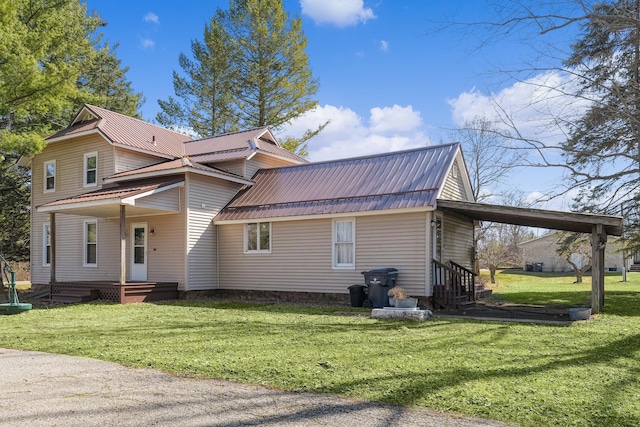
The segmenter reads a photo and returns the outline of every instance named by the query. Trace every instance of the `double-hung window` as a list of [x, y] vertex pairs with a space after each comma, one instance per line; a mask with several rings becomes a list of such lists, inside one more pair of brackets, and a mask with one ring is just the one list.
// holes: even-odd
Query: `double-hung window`
[[84, 156], [84, 180], [83, 187], [97, 186], [97, 161], [98, 159], [96, 151], [91, 153], [86, 153]]
[[54, 192], [56, 183], [56, 160], [51, 160], [53, 161], [48, 161], [44, 162], [44, 192]]
[[245, 227], [245, 252], [271, 252], [271, 222], [257, 222], [255, 223], [248, 223]]
[[97, 222], [94, 220], [84, 221], [84, 266], [97, 267], [97, 242], [98, 244]]
[[340, 219], [333, 220], [333, 248], [332, 252], [333, 264], [333, 268], [342, 269], [355, 269], [355, 221], [354, 217], [349, 219]]
[[51, 247], [51, 231], [49, 222], [43, 225], [43, 266], [51, 266], [51, 254], [52, 256]]

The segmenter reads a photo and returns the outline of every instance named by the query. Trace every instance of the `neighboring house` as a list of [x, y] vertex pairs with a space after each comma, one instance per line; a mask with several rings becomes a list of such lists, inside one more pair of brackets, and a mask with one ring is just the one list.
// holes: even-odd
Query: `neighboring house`
[[347, 294], [349, 285], [363, 282], [362, 271], [380, 267], [396, 267], [399, 271], [398, 283], [414, 296], [429, 297], [440, 281], [432, 274], [456, 274], [473, 268], [474, 221], [463, 216], [437, 210], [438, 199], [474, 201], [459, 143], [313, 164], [281, 148], [268, 127], [196, 140], [145, 122], [86, 104], [67, 128], [48, 137], [46, 148], [32, 159], [32, 207], [31, 274], [33, 284], [51, 284], [54, 296], [74, 288], [96, 288], [103, 297], [123, 302], [149, 299], [144, 288], [129, 289], [141, 284], [164, 284], [184, 292], [222, 290]]
[[[572, 272], [573, 269], [566, 259], [557, 254], [558, 242], [560, 234], [556, 232], [552, 232], [536, 238], [523, 242], [519, 245], [523, 250], [523, 259], [524, 261], [523, 270], [527, 270], [549, 272]], [[605, 271], [622, 271], [622, 267], [624, 266], [622, 252], [619, 251], [620, 245], [616, 243], [614, 238], [609, 238], [605, 249], [604, 266]], [[583, 259], [579, 253], [572, 254], [571, 259], [578, 267], [582, 268], [589, 260]]]

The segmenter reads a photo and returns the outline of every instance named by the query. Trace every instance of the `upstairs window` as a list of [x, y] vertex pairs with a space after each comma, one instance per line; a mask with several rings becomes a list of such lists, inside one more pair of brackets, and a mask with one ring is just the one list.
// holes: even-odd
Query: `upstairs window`
[[355, 219], [350, 219], [342, 220], [333, 220], [333, 268], [343, 269], [355, 269]]
[[97, 185], [97, 152], [87, 153], [84, 156], [84, 187], [95, 186]]
[[271, 252], [271, 222], [259, 222], [257, 223], [248, 223], [245, 227], [245, 252]]
[[53, 161], [48, 161], [44, 163], [44, 192], [51, 192], [55, 191], [56, 179], [56, 160], [51, 160]]

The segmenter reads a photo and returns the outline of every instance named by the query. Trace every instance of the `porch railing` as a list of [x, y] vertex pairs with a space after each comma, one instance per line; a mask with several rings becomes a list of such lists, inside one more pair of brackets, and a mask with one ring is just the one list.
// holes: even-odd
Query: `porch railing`
[[444, 308], [458, 310], [467, 305], [473, 304], [475, 297], [475, 276], [472, 271], [452, 262], [451, 267], [436, 260], [432, 260], [433, 299], [435, 303]]
[[475, 279], [476, 275], [473, 271], [463, 266], [458, 264], [453, 261], [449, 261], [452, 268], [459, 273], [462, 277], [462, 285], [465, 287], [470, 301], [475, 301]]

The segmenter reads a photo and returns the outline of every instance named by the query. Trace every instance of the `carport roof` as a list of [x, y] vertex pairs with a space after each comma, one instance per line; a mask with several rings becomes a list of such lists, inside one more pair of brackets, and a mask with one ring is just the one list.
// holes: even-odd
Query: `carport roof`
[[622, 235], [623, 218], [618, 216], [589, 214], [517, 207], [437, 199], [437, 209], [457, 213], [476, 220], [486, 221], [567, 231], [591, 233], [595, 225], [602, 224], [606, 234], [617, 236]]

